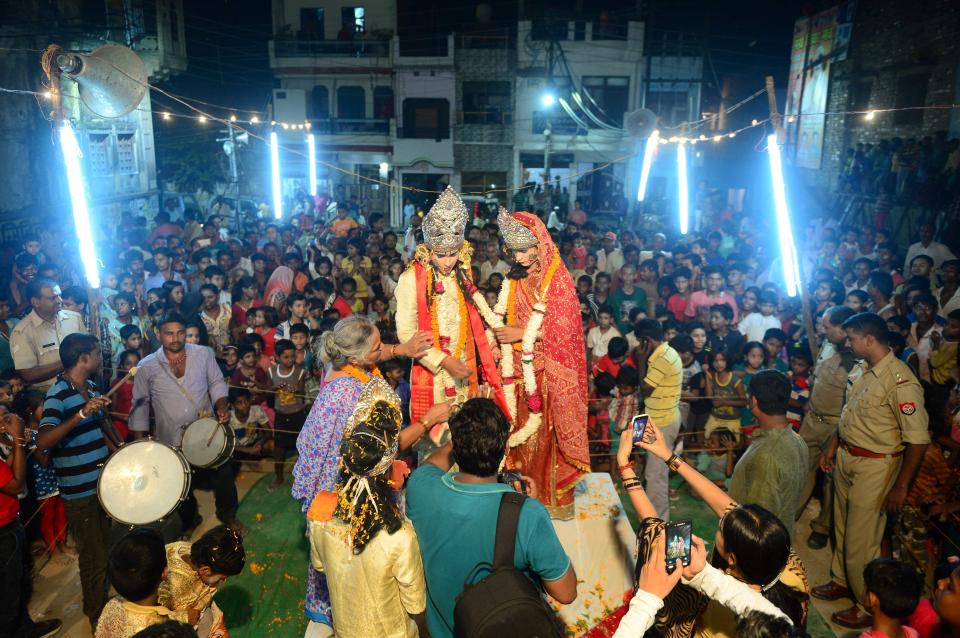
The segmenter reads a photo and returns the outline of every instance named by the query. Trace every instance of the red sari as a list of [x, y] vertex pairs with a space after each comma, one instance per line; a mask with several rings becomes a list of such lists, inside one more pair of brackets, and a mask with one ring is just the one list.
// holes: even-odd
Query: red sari
[[[546, 311], [540, 337], [534, 346], [534, 368], [539, 392], [543, 400], [543, 418], [539, 430], [524, 443], [509, 450], [508, 460], [513, 467], [536, 482], [541, 500], [553, 518], [568, 519], [573, 517], [574, 488], [582, 476], [590, 471], [587, 425], [587, 381], [586, 358], [579, 303], [574, 284], [567, 268], [560, 263], [547, 290]], [[536, 216], [528, 213], [513, 213], [514, 218], [532, 230], [539, 242], [540, 271], [520, 281], [515, 295], [512, 325], [527, 326], [542, 276], [558, 251], [545, 226]], [[517, 430], [525, 423], [527, 416], [526, 393], [522, 387], [517, 387]], [[514, 349], [514, 366], [518, 384], [522, 385], [520, 352]]]

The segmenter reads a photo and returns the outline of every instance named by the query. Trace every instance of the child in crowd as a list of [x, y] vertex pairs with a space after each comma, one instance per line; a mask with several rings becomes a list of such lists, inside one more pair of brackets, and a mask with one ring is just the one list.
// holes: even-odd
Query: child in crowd
[[308, 347], [310, 336], [310, 329], [306, 323], [291, 325], [289, 338], [293, 343], [296, 349], [295, 364], [304, 369], [308, 369], [308, 364], [307, 357], [309, 353]]
[[118, 387], [113, 396], [111, 410], [114, 427], [122, 441], [126, 441], [129, 434], [128, 415], [132, 408], [134, 378], [126, 378], [127, 373], [140, 363], [140, 350], [132, 349], [122, 351], [118, 358], [118, 366], [112, 388]]
[[614, 337], [624, 337], [614, 325], [615, 313], [611, 306], [605, 304], [600, 306], [597, 311], [598, 321], [598, 325], [590, 330], [587, 335], [586, 342], [586, 346], [591, 359], [598, 360], [607, 354], [608, 344]]
[[763, 338], [763, 344], [766, 350], [766, 356], [765, 367], [768, 369], [774, 369], [783, 373], [789, 372], [789, 366], [782, 358], [782, 352], [787, 341], [787, 337], [783, 330], [776, 328], [765, 331]]
[[920, 638], [917, 630], [904, 624], [902, 620], [914, 612], [920, 600], [923, 589], [923, 578], [919, 571], [911, 565], [888, 558], [877, 558], [867, 563], [863, 573], [866, 596], [865, 605], [872, 615], [872, 628], [861, 633], [859, 638]]
[[786, 416], [788, 421], [795, 431], [799, 431], [805, 407], [810, 395], [809, 374], [813, 364], [811, 353], [806, 347], [795, 347], [790, 356], [790, 367], [791, 395]]
[[588, 434], [592, 453], [599, 455], [607, 452], [609, 447], [606, 443], [608, 435], [610, 407], [617, 385], [615, 376], [605, 372], [601, 372], [593, 380], [593, 387], [588, 404]]
[[672, 277], [675, 293], [667, 299], [667, 308], [677, 321], [686, 321], [685, 311], [689, 302], [690, 294], [691, 270], [682, 266], [674, 270]]
[[250, 390], [252, 394], [252, 400], [254, 404], [261, 404], [267, 401], [266, 392], [272, 390], [272, 386], [269, 375], [258, 365], [258, 357], [255, 349], [248, 345], [241, 345], [238, 349], [238, 365], [230, 380], [232, 386], [244, 387]]
[[618, 441], [623, 430], [631, 426], [633, 417], [641, 412], [638, 391], [640, 380], [637, 369], [631, 366], [626, 366], [621, 367], [616, 377], [616, 396], [609, 404], [609, 437], [601, 442], [610, 447], [615, 456], [617, 446], [610, 446], [611, 441]]
[[278, 323], [278, 318], [276, 309], [271, 306], [261, 306], [254, 309], [254, 326], [252, 330], [248, 329], [248, 332], [252, 332], [260, 336], [263, 341], [262, 354], [271, 359], [274, 355], [274, 345], [276, 337], [276, 327]]
[[689, 336], [691, 337], [693, 344], [693, 354], [696, 360], [702, 365], [706, 362], [710, 351], [708, 347], [708, 334], [706, 328], [700, 322], [690, 322], [687, 327]]
[[[231, 407], [230, 427], [235, 432], [236, 444], [234, 455], [237, 461], [248, 460], [257, 460], [268, 455], [272, 457], [274, 444], [273, 436], [268, 417], [261, 406], [252, 404], [252, 393], [246, 388], [239, 388], [235, 387], [230, 389], [229, 396]], [[236, 462], [235, 470], [239, 470], [240, 465]]]
[[40, 530], [47, 550], [52, 553], [60, 549], [66, 552], [67, 527], [65, 510], [54, 468], [51, 463], [50, 452], [36, 449], [36, 440], [43, 409], [45, 393], [29, 390], [21, 395], [17, 402], [20, 406], [19, 412], [24, 415], [25, 428], [24, 433], [30, 452], [28, 463], [29, 493], [36, 499], [40, 520]]
[[726, 428], [720, 427], [711, 431], [705, 442], [705, 450], [697, 453], [695, 465], [698, 471], [719, 487], [727, 489], [727, 485], [736, 465], [739, 435]]
[[733, 319], [733, 311], [731, 307], [725, 304], [714, 304], [710, 309], [710, 325], [711, 329], [708, 334], [708, 347], [713, 352], [723, 352], [726, 356], [727, 361], [732, 364], [739, 361], [742, 355], [745, 342], [744, 337], [741, 333], [735, 330], [730, 330], [730, 324]]
[[633, 362], [629, 357], [629, 348], [627, 339], [620, 337], [613, 337], [607, 345], [607, 351], [605, 355], [594, 361], [591, 370], [591, 376], [595, 376], [602, 372], [606, 372], [616, 377], [622, 366], [626, 365], [630, 366], [634, 366]]
[[221, 358], [217, 359], [217, 362], [222, 374], [225, 379], [230, 379], [235, 371], [238, 364], [238, 348], [234, 345], [229, 345], [224, 347], [221, 353]]
[[728, 367], [728, 358], [724, 352], [712, 352], [708, 360], [708, 365], [704, 367], [703, 389], [705, 397], [710, 397], [713, 406], [705, 427], [704, 436], [709, 438], [713, 430], [724, 428], [736, 434], [738, 438], [741, 431], [741, 425], [739, 415], [739, 408], [745, 404], [746, 398], [742, 382]]
[[863, 290], [859, 289], [855, 289], [848, 292], [845, 298], [844, 305], [852, 309], [856, 313], [865, 312], [869, 302], [869, 295]]
[[[746, 342], [762, 342], [767, 330], [781, 328], [780, 322], [775, 315], [777, 307], [777, 294], [772, 291], [758, 291], [759, 295], [757, 309], [744, 316], [738, 325], [738, 330], [744, 335]], [[749, 290], [744, 294], [744, 302], [748, 297], [757, 298], [757, 294], [751, 294]], [[748, 312], [745, 304], [742, 312]]]
[[130, 638], [146, 627], [164, 622], [169, 618], [194, 625], [199, 621], [199, 613], [195, 608], [172, 611], [159, 602], [159, 588], [167, 574], [167, 558], [162, 538], [157, 532], [149, 529], [136, 529], [125, 536], [111, 549], [107, 563], [107, 575], [109, 582], [119, 595], [107, 602], [98, 620], [94, 638]]
[[213, 599], [219, 588], [228, 578], [242, 573], [245, 562], [245, 552], [241, 535], [227, 526], [220, 525], [206, 532], [196, 542], [176, 542], [166, 545], [167, 565], [166, 575], [159, 589], [159, 603], [174, 612], [196, 610], [200, 612], [201, 624], [207, 625], [208, 618], [210, 628], [209, 638], [224, 638], [228, 635], [223, 615]]
[[13, 406], [14, 398], [13, 386], [7, 380], [0, 379], [0, 406], [3, 406], [9, 409]]
[[391, 386], [399, 398], [401, 403], [401, 413], [405, 424], [409, 423], [409, 406], [411, 395], [411, 387], [405, 376], [406, 367], [399, 359], [390, 359], [382, 363], [379, 367], [384, 378]]
[[276, 478], [268, 487], [269, 492], [284, 484], [284, 464], [287, 451], [295, 449], [298, 436], [306, 418], [305, 383], [308, 376], [304, 369], [296, 364], [296, 348], [291, 340], [281, 338], [275, 344], [276, 364], [269, 369], [269, 376], [275, 396], [274, 407], [276, 414], [274, 424], [274, 466]]
[[[143, 357], [143, 336], [139, 327], [135, 325], [125, 325], [120, 330], [120, 336], [124, 350], [135, 350]], [[120, 357], [123, 351], [116, 352], [116, 363], [120, 366]]]
[[[749, 390], [752, 379], [759, 372], [764, 369], [766, 350], [763, 344], [759, 342], [753, 341], [745, 345], [743, 351], [743, 361], [734, 365], [734, 373], [741, 379], [744, 389], [745, 395], [749, 396]], [[740, 411], [741, 427], [746, 434], [750, 435], [755, 427], [755, 419], [749, 406], [744, 406]]]

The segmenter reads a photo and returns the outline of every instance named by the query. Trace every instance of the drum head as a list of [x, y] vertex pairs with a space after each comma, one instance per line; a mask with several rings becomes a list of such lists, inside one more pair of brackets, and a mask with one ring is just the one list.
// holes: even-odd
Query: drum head
[[190, 464], [200, 467], [210, 467], [218, 461], [228, 444], [226, 428], [222, 427], [214, 418], [201, 418], [188, 425], [183, 432], [181, 443], [181, 451]]
[[141, 440], [123, 446], [108, 459], [98, 480], [98, 495], [104, 509], [111, 518], [119, 522], [131, 525], [145, 525], [164, 518], [176, 509], [189, 489], [190, 480], [189, 467], [177, 451], [161, 442], [150, 440]]

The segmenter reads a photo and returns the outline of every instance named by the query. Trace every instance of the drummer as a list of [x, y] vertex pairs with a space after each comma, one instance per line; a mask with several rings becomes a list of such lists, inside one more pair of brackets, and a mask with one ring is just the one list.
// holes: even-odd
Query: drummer
[[76, 541], [84, 611], [93, 629], [107, 601], [108, 586], [106, 577], [107, 555], [111, 522], [102, 507], [96, 492], [102, 465], [109, 453], [101, 427], [105, 417], [101, 409], [110, 404], [110, 399], [99, 396], [91, 379], [98, 374], [101, 362], [101, 351], [98, 339], [87, 333], [74, 333], [65, 337], [60, 345], [59, 354], [63, 370], [46, 393], [36, 446], [42, 450], [53, 450], [52, 459], [60, 494], [63, 500], [67, 523]]
[[[162, 318], [157, 328], [162, 348], [141, 360], [135, 376], [129, 426], [133, 439], [144, 438], [150, 431], [150, 415], [152, 410], [154, 424], [153, 433], [158, 440], [174, 447], [180, 447], [183, 429], [198, 418], [214, 415], [219, 423], [228, 425], [230, 418], [227, 387], [211, 348], [186, 343], [186, 321], [178, 314], [170, 314]], [[189, 493], [179, 510], [184, 538], [188, 538], [201, 521], [194, 492], [195, 487], [213, 489], [217, 519], [240, 534], [246, 534], [246, 527], [237, 519], [238, 497], [231, 464], [227, 463], [217, 468], [196, 468]]]

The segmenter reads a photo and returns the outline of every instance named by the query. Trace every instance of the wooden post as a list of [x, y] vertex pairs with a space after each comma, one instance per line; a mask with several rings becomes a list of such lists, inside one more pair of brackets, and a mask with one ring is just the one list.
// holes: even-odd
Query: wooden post
[[[810, 296], [804, 281], [802, 270], [799, 263], [797, 275], [801, 297], [804, 330], [808, 338], [808, 343], [813, 361], [817, 361], [819, 350], [813, 318]], [[783, 143], [785, 136], [782, 119], [779, 113], [775, 94], [774, 77], [768, 75], [765, 79], [765, 84], [770, 112], [770, 119], [775, 129], [778, 143]]]

